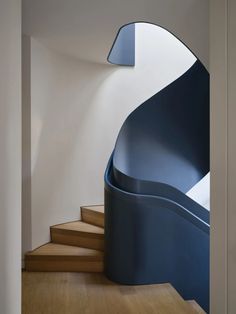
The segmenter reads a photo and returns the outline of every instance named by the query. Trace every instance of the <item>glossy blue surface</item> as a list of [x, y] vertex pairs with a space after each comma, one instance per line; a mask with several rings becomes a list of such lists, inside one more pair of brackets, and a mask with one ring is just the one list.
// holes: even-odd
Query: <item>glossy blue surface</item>
[[170, 282], [185, 299], [195, 299], [208, 313], [209, 309], [209, 212], [184, 194], [209, 172], [209, 74], [200, 61], [196, 62], [185, 74], [148, 100], [131, 113], [124, 123], [118, 136], [116, 144], [105, 173], [105, 272], [110, 279], [123, 284], [146, 284]]
[[112, 63], [113, 64], [127, 66], [134, 66], [135, 64], [135, 23], [134, 23], [124, 26], [120, 29], [112, 47], [108, 56], [108, 62]]

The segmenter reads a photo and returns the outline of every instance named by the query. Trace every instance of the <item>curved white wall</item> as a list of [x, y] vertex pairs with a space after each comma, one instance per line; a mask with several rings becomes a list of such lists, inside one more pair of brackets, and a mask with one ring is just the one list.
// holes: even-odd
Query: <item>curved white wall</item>
[[118, 132], [127, 115], [143, 102], [184, 73], [196, 60], [186, 47], [166, 31], [153, 25], [140, 23], [136, 27], [136, 66], [131, 68], [82, 62], [57, 53], [47, 48], [36, 40], [31, 39], [31, 168], [32, 176], [31, 180], [32, 194], [32, 243], [33, 249], [49, 240], [49, 226], [55, 224], [79, 218], [79, 206], [85, 204], [103, 204], [103, 176], [107, 161], [113, 149]]
[[43, 0], [37, 1], [27, 0], [23, 0], [23, 26], [25, 34], [43, 41], [44, 44], [64, 54], [92, 62], [106, 63], [106, 59], [112, 42], [119, 28], [127, 23], [141, 21], [154, 23], [162, 26], [173, 32], [176, 36], [184, 41], [196, 54], [201, 61], [207, 66], [208, 64], [208, 24], [209, 20], [208, 13], [209, 1], [205, 0], [121, 0], [101, 0], [97, 1], [67, 0]]

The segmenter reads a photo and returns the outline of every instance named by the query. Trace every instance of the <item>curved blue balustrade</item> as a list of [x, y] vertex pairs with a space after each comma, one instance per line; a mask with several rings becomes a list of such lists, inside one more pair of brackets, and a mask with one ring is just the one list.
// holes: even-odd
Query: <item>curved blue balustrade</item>
[[105, 174], [105, 272], [110, 279], [123, 284], [146, 284], [170, 282], [185, 299], [195, 299], [208, 313], [209, 309], [209, 212], [190, 198], [185, 193], [189, 190], [209, 172], [209, 74], [198, 59], [193, 66], [179, 78], [142, 104], [128, 116], [119, 133], [114, 150], [107, 167]]
[[107, 59], [110, 63], [118, 65], [130, 66], [134, 66], [135, 64], [135, 24], [133, 23], [128, 25], [127, 25], [119, 30], [118, 34], [111, 49]]
[[169, 199], [154, 195], [136, 194], [124, 191], [113, 185], [112, 170], [112, 161], [109, 162], [105, 175], [105, 273], [111, 280], [123, 284], [144, 284], [163, 283], [170, 282], [186, 300], [195, 299], [207, 312], [209, 308], [209, 224], [190, 211], [191, 207], [191, 199], [189, 199], [188, 209]]
[[159, 182], [168, 184], [176, 188], [185, 193], [189, 190], [204, 176], [209, 172], [209, 77], [208, 73], [200, 61], [197, 61], [185, 74], [141, 105], [127, 118], [120, 131], [116, 144], [114, 155], [114, 168], [130, 177], [137, 179]]
[[113, 182], [117, 188], [125, 190], [125, 191], [133, 193], [149, 195], [157, 195], [171, 200], [174, 199], [177, 203], [186, 208], [189, 208], [192, 214], [198, 216], [202, 220], [208, 224], [209, 224], [210, 220], [210, 215], [208, 210], [200, 205], [177, 189], [167, 184], [160, 183], [158, 182], [139, 180], [134, 179], [123, 174], [118, 171], [113, 166], [112, 170], [113, 174]]

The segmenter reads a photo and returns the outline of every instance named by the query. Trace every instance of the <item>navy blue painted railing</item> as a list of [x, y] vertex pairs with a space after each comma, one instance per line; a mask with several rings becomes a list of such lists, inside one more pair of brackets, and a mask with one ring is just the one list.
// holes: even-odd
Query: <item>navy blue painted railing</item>
[[110, 279], [123, 284], [146, 284], [170, 282], [185, 299], [195, 299], [208, 313], [209, 304], [209, 212], [184, 194], [209, 172], [209, 75], [199, 59], [185, 74], [148, 100], [131, 113], [122, 126], [116, 144], [105, 173], [105, 272]]
[[134, 66], [135, 64], [135, 24], [131, 23], [120, 29], [117, 35], [113, 45], [110, 51], [107, 59], [110, 63], [118, 65], [129, 66]]

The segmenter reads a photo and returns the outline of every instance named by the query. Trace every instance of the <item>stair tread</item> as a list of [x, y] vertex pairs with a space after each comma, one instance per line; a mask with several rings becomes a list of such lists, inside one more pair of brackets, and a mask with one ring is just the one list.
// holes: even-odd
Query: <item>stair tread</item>
[[187, 301], [186, 301], [193, 310], [195, 310], [195, 313], [198, 314], [206, 314], [206, 313], [195, 300], [189, 300]]
[[195, 314], [195, 311], [190, 307], [189, 306], [182, 297], [173, 286], [169, 283], [165, 283], [163, 284], [159, 284], [149, 285], [149, 289], [152, 288], [160, 290], [161, 294], [160, 295], [161, 298], [165, 298], [166, 304], [164, 306], [163, 311], [164, 309], [169, 313], [178, 313]]
[[79, 220], [77, 221], [65, 223], [58, 225], [52, 226], [51, 229], [55, 229], [73, 231], [81, 232], [95, 234], [99, 234], [103, 235], [104, 233], [104, 229], [100, 227], [92, 225], [82, 221]]
[[103, 253], [92, 249], [88, 249], [80, 247], [50, 243], [48, 243], [30, 252], [25, 255], [25, 267], [26, 271], [41, 272], [94, 272], [98, 273], [103, 271], [104, 266], [103, 257]]
[[52, 243], [48, 243], [26, 254], [26, 256], [75, 256], [80, 257], [78, 256], [97, 257], [103, 257], [103, 252], [92, 249], [85, 248], [73, 246], [58, 244]]
[[93, 205], [89, 206], [81, 206], [82, 209], [86, 209], [101, 213], [105, 214], [104, 213], [104, 205]]
[[104, 228], [104, 205], [96, 205], [92, 206], [82, 206], [81, 209], [81, 220], [87, 223], [100, 227]]

